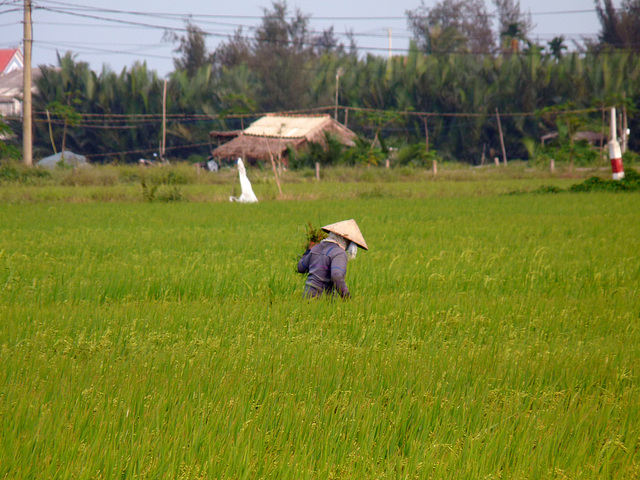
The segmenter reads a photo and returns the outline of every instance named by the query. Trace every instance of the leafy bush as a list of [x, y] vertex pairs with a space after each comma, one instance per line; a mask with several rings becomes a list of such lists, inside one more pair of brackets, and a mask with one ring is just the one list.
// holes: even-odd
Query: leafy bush
[[37, 184], [50, 179], [52, 174], [47, 170], [40, 167], [27, 167], [22, 164], [15, 162], [7, 162], [0, 165], [0, 182], [7, 182], [29, 184]]
[[632, 169], [629, 169], [625, 172], [625, 176], [622, 180], [604, 179], [600, 177], [591, 177], [583, 182], [574, 185], [569, 188], [569, 191], [576, 192], [607, 191], [619, 192], [622, 191], [640, 191], [640, 174], [636, 171]]
[[20, 153], [16, 146], [6, 143], [3, 139], [11, 137], [12, 133], [13, 133], [11, 127], [5, 122], [4, 117], [0, 114], [0, 160], [11, 160], [15, 161], [20, 159]]
[[552, 158], [558, 164], [569, 164], [572, 158], [574, 165], [584, 167], [597, 165], [601, 162], [600, 151], [598, 147], [591, 146], [588, 142], [580, 141], [573, 144], [573, 152], [571, 152], [571, 146], [567, 143], [546, 145], [535, 150], [535, 156], [529, 161], [534, 165], [547, 165]]
[[640, 154], [630, 150], [628, 150], [623, 156], [623, 165], [625, 166], [640, 165]]
[[563, 191], [562, 189], [556, 186], [542, 186], [535, 190], [535, 193], [559, 193]]
[[157, 191], [159, 187], [159, 184], [150, 182], [146, 176], [142, 176], [140, 179], [140, 182], [142, 190], [142, 195], [144, 200], [148, 202], [153, 202], [156, 198]]
[[386, 149], [380, 148], [382, 147], [373, 146], [366, 140], [360, 138], [356, 140], [356, 145], [346, 150], [343, 159], [343, 164], [352, 166], [361, 165], [371, 166], [380, 164], [387, 156]]
[[[146, 170], [140, 174], [140, 183], [142, 190], [143, 199], [148, 202], [158, 201], [167, 202], [181, 201], [183, 198], [182, 194], [177, 185], [185, 185], [190, 183], [189, 179], [187, 175], [172, 167], [162, 167], [160, 168], [153, 168]], [[160, 190], [161, 185], [173, 186], [168, 190]]]
[[542, 186], [535, 190], [534, 193], [550, 193], [554, 194], [566, 191], [570, 192], [636, 192], [640, 191], [640, 175], [635, 169], [626, 169], [625, 176], [622, 180], [616, 180], [593, 176], [582, 182], [571, 186], [566, 190], [564, 190], [556, 186]]
[[344, 156], [345, 146], [338, 141], [333, 135], [326, 133], [325, 136], [326, 147], [316, 142], [311, 142], [305, 151], [297, 152], [291, 148], [288, 149], [289, 161], [289, 166], [294, 169], [309, 168], [314, 168], [317, 162], [324, 166], [341, 164], [344, 160]]
[[396, 161], [397, 165], [402, 166], [425, 167], [431, 167], [434, 160], [439, 161], [439, 158], [436, 152], [432, 150], [428, 152], [425, 151], [424, 144], [410, 144], [412, 145], [407, 145], [399, 149], [396, 156]]

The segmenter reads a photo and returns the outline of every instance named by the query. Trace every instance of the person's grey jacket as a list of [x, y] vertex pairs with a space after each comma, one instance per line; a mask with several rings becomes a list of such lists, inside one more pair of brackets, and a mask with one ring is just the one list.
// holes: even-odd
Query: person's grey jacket
[[347, 262], [347, 253], [336, 243], [324, 241], [317, 244], [303, 254], [298, 264], [298, 273], [308, 273], [308, 277], [305, 285], [305, 296], [315, 297], [324, 293], [329, 293], [336, 291], [341, 297], [346, 298], [350, 297], [350, 293], [345, 281]]

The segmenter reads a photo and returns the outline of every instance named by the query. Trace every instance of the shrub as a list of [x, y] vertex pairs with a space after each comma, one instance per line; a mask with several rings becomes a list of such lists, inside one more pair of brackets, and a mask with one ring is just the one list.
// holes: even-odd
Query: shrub
[[40, 167], [27, 167], [21, 163], [9, 161], [0, 165], [0, 182], [10, 182], [28, 184], [32, 185], [41, 183], [52, 178], [51, 173], [47, 170]]
[[625, 173], [625, 177], [621, 180], [604, 179], [599, 177], [591, 177], [583, 182], [574, 185], [569, 188], [570, 191], [575, 192], [608, 191], [618, 192], [621, 191], [640, 191], [640, 174], [636, 171], [632, 169], [628, 169]]
[[311, 142], [304, 151], [298, 152], [291, 148], [288, 149], [289, 161], [289, 167], [295, 169], [310, 168], [314, 168], [317, 162], [324, 166], [335, 165], [341, 164], [344, 160], [343, 155], [345, 148], [333, 135], [327, 133], [325, 136], [326, 147], [316, 142]]
[[425, 167], [431, 167], [433, 160], [439, 161], [442, 160], [438, 157], [437, 152], [432, 150], [428, 152], [425, 151], [424, 144], [411, 144], [400, 148], [397, 153], [396, 158], [396, 164], [400, 166]]
[[575, 166], [580, 166], [585, 167], [597, 165], [601, 162], [600, 149], [592, 146], [587, 142], [582, 141], [574, 143], [572, 154], [570, 145], [566, 143], [547, 145], [536, 150], [535, 155], [530, 161], [532, 165], [547, 165], [552, 158], [558, 164], [569, 164], [572, 158]]
[[80, 186], [87, 186], [91, 185], [100, 186], [109, 186], [117, 184], [119, 175], [116, 170], [103, 168], [97, 169], [85, 167], [81, 167], [66, 171], [61, 181], [61, 185]]
[[157, 195], [157, 199], [162, 202], [168, 203], [173, 202], [182, 201], [183, 199], [182, 193], [178, 187], [174, 187], [166, 191], [162, 191]]

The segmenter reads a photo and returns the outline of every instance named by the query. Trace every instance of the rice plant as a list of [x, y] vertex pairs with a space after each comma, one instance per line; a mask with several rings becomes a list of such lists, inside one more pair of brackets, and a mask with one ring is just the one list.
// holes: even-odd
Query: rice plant
[[[395, 189], [392, 196], [268, 202], [250, 205], [222, 203], [73, 203], [59, 202], [3, 204], [0, 231], [0, 478], [273, 478], [293, 479], [432, 478], [637, 478], [640, 474], [640, 273], [639, 196], [635, 194], [591, 193], [540, 195], [403, 196]], [[356, 218], [371, 249], [350, 262], [347, 280], [353, 299], [303, 300], [303, 277], [293, 271], [309, 223], [322, 225], [349, 218]]]

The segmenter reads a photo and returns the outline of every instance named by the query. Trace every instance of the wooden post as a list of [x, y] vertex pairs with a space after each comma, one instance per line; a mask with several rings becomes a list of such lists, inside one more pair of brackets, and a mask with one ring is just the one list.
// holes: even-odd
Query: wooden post
[[390, 167], [390, 160], [387, 158], [385, 161], [385, 168], [389, 169]]
[[627, 133], [628, 127], [628, 122], [626, 106], [626, 92], [623, 92], [622, 116], [622, 131], [621, 140], [622, 138], [621, 153], [623, 154], [627, 151], [628, 147], [628, 137]]
[[436, 177], [437, 175], [437, 161], [435, 160], [433, 160], [432, 165], [433, 176]]
[[507, 159], [506, 152], [501, 124], [498, 108], [496, 108], [496, 114], [499, 131], [500, 140], [501, 144], [504, 165], [507, 165]]
[[338, 119], [338, 103], [339, 83], [339, 75], [340, 74], [336, 73], [336, 82], [335, 101], [335, 106], [334, 119], [337, 123]]
[[269, 157], [270, 158], [275, 177], [277, 185], [279, 192], [280, 195], [282, 195], [282, 192], [280, 183], [279, 178], [276, 167], [273, 157], [274, 156], [270, 154]]
[[195, 164], [196, 170], [196, 175], [199, 176], [200, 174], [201, 167], [199, 163], [197, 163]]
[[424, 117], [423, 119], [424, 123], [425, 135], [425, 149], [426, 153], [429, 153], [429, 140], [428, 121], [428, 117]]
[[271, 152], [269, 143], [266, 140], [265, 142], [268, 148], [269, 153], [269, 157], [271, 162], [275, 177], [280, 196], [282, 195], [282, 192], [278, 174], [274, 160], [273, 156]]
[[317, 181], [319, 182], [320, 180], [320, 164], [321, 163], [317, 162], [315, 164], [315, 176]]
[[604, 161], [605, 157], [604, 152], [604, 146], [605, 128], [605, 124], [606, 120], [605, 115], [605, 107], [603, 103], [602, 106], [602, 125], [601, 129], [600, 150], [600, 162]]
[[550, 173], [554, 173], [555, 169], [555, 161], [552, 157], [550, 160]]
[[348, 116], [349, 110], [347, 107], [345, 110], [345, 114], [344, 125], [346, 128], [348, 124]]

